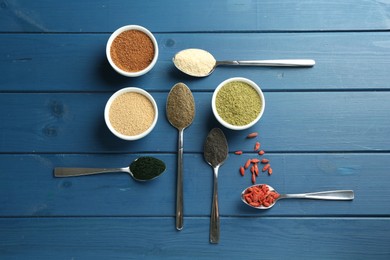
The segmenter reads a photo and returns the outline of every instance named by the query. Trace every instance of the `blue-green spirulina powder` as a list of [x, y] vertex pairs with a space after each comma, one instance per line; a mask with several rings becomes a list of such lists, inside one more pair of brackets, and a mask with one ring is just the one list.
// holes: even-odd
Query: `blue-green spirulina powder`
[[238, 81], [233, 81], [228, 83], [221, 87], [217, 94], [216, 99], [216, 108], [219, 115], [223, 120], [232, 125], [239, 126], [246, 125], [254, 121], [261, 111], [262, 103], [260, 96], [256, 90], [248, 84], [244, 82]]

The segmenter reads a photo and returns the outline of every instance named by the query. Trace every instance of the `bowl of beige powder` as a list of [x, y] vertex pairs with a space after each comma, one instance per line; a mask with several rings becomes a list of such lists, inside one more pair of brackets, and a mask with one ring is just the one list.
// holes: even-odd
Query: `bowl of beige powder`
[[158, 110], [157, 105], [153, 97], [146, 91], [142, 89], [133, 87], [127, 87], [115, 92], [109, 99], [106, 104], [104, 112], [104, 116], [106, 124], [109, 129], [113, 134], [122, 139], [131, 141], [141, 139], [150, 133], [156, 125], [158, 117]]

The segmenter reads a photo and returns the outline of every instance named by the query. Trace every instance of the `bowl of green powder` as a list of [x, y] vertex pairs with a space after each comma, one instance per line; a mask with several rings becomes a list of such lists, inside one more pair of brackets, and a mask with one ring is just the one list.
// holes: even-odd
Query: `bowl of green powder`
[[240, 77], [234, 77], [226, 80], [219, 84], [215, 90], [212, 97], [212, 110], [217, 120], [225, 127], [234, 130], [243, 130], [251, 127], [257, 123], [263, 114], [265, 106], [265, 101], [263, 93], [258, 85], [254, 82], [248, 79]]

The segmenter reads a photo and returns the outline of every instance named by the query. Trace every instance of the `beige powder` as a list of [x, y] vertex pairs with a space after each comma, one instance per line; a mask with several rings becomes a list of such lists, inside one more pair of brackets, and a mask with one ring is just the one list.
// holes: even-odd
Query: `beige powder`
[[174, 58], [174, 62], [178, 69], [190, 75], [195, 76], [199, 76], [199, 77], [208, 75], [210, 71], [214, 68], [216, 62], [214, 58], [211, 54], [206, 51], [199, 49], [186, 49], [176, 54]]
[[112, 125], [114, 129], [120, 133], [128, 136], [132, 136], [140, 134], [147, 130], [152, 124], [155, 117], [155, 111], [152, 102], [146, 97], [139, 93], [129, 92], [118, 96], [112, 103], [109, 112], [109, 118]]

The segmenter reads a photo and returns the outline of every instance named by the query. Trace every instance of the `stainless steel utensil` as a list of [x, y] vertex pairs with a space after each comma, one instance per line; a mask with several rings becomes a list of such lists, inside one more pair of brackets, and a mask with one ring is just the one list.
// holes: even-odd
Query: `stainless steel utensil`
[[251, 205], [245, 200], [244, 195], [246, 192], [246, 190], [250, 188], [255, 186], [264, 185], [268, 186], [269, 190], [271, 191], [275, 191], [275, 189], [269, 185], [265, 184], [257, 184], [249, 187], [244, 190], [241, 194], [241, 198], [244, 203], [254, 208], [259, 209], [268, 209], [274, 206], [278, 200], [283, 199], [306, 199], [329, 200], [353, 200], [354, 198], [354, 192], [351, 190], [343, 190], [325, 191], [308, 193], [294, 194], [280, 194], [279, 198], [276, 199], [270, 206], [266, 207], [262, 205], [257, 207]]
[[[210, 75], [214, 71], [216, 67], [221, 65], [248, 66], [257, 66], [280, 67], [311, 67], [315, 65], [315, 61], [311, 59], [286, 59], [264, 60], [257, 60], [235, 61], [216, 61], [214, 57], [208, 52], [204, 50], [198, 49], [186, 49], [179, 52], [173, 57], [173, 62], [178, 69], [184, 73], [191, 76], [198, 77], [205, 77]], [[196, 50], [198, 54], [204, 54], [191, 57], [191, 62], [196, 63], [203, 64], [207, 63], [208, 71], [200, 71], [196, 73], [193, 73], [188, 66], [182, 66], [182, 61], [178, 60], [179, 55], [184, 53], [182, 52], [188, 52], [192, 50]], [[209, 57], [207, 60], [196, 60], [201, 56], [205, 55]]]
[[[171, 124], [173, 126], [178, 129], [179, 133], [178, 138], [178, 148], [177, 171], [177, 180], [176, 203], [176, 229], [180, 231], [183, 227], [183, 141], [184, 129], [188, 127], [192, 122], [195, 115], [195, 106], [194, 99], [190, 90], [186, 85], [182, 83], [178, 83], [173, 87], [168, 95], [166, 107], [168, 120]], [[193, 110], [193, 114], [188, 114], [184, 119], [184, 109], [189, 113]], [[181, 101], [182, 97], [186, 97], [186, 100], [182, 100]]]
[[218, 172], [219, 168], [224, 162], [228, 156], [228, 146], [227, 141], [224, 134], [221, 129], [217, 128], [213, 128], [209, 133], [206, 139], [204, 146], [204, 157], [207, 163], [213, 167], [214, 178], [213, 179], [213, 195], [211, 216], [210, 223], [210, 243], [218, 243], [220, 238], [220, 223], [218, 201]]
[[[58, 167], [54, 168], [54, 177], [74, 177], [79, 176], [92, 175], [106, 173], [123, 172], [127, 173], [137, 181], [149, 181], [154, 179], [160, 176], [165, 170], [165, 164], [161, 160], [151, 157], [139, 157], [132, 162], [129, 167], [117, 168], [80, 168]], [[159, 168], [153, 168], [154, 164], [145, 164], [144, 169], [143, 167], [143, 172], [132, 172], [130, 169], [138, 163], [144, 163], [153, 159], [153, 162], [159, 164]]]

